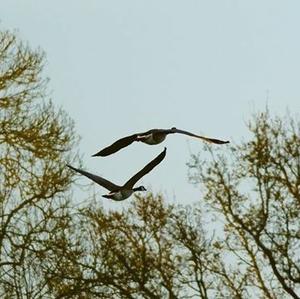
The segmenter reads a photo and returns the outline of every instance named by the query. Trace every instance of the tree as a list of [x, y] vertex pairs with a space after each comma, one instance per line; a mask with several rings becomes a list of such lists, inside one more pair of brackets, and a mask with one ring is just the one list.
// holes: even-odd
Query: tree
[[[254, 137], [240, 145], [232, 145], [227, 154], [221, 149], [207, 148], [211, 158], [194, 155], [190, 164], [191, 180], [196, 184], [200, 184], [205, 194], [198, 205], [184, 207], [167, 204], [161, 196], [136, 197], [129, 208], [122, 211], [106, 211], [102, 208], [97, 208], [94, 204], [79, 211], [75, 231], [69, 234], [64, 244], [77, 239], [76, 246], [64, 248], [67, 253], [61, 267], [53, 267], [49, 273], [55, 298], [248, 298], [299, 298], [300, 294], [299, 266], [300, 209], [299, 187], [300, 183], [299, 124], [289, 117], [271, 119], [268, 112], [256, 115], [248, 126]], [[210, 214], [216, 222], [208, 222], [203, 213], [205, 207], [205, 215]]]
[[245, 277], [241, 290], [248, 290], [248, 294], [241, 292], [241, 298], [260, 298], [300, 298], [300, 176], [300, 124], [290, 116], [270, 118], [269, 111], [255, 115], [248, 126], [253, 136], [251, 140], [240, 145], [232, 146], [228, 156], [210, 151], [212, 159], [208, 162], [195, 155], [190, 165], [192, 172], [192, 181], [205, 187], [206, 191], [204, 199], [212, 210], [224, 221], [224, 231], [223, 250], [234, 255], [239, 263], [235, 268], [239, 278]]
[[130, 207], [120, 212], [112, 211], [107, 212], [102, 208], [96, 208], [94, 204], [81, 210], [75, 230], [68, 235], [69, 239], [77, 240], [77, 246], [72, 248], [67, 247], [63, 250], [67, 252], [63, 263], [49, 271], [49, 276], [55, 298], [190, 298], [194, 297], [207, 298], [211, 288], [218, 283], [212, 275], [214, 266], [218, 260], [218, 255], [214, 252], [212, 242], [206, 239], [201, 223], [201, 210], [164, 204], [163, 197], [150, 194], [145, 197], [136, 196]]
[[0, 298], [43, 298], [47, 292], [45, 280], [41, 271], [40, 262], [50, 250], [49, 243], [60, 235], [68, 224], [68, 197], [66, 193], [72, 181], [70, 174], [65, 168], [65, 163], [74, 158], [75, 154], [71, 152], [77, 140], [73, 128], [73, 123], [63, 111], [56, 109], [46, 95], [47, 80], [42, 79], [44, 53], [39, 50], [34, 51], [20, 41], [15, 34], [8, 31], [0, 31], [0, 220], [1, 224], [0, 237]]

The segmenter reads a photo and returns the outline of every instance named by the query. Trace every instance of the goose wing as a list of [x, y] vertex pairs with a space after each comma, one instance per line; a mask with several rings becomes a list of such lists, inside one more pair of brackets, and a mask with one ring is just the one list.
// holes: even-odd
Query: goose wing
[[125, 147], [130, 145], [132, 143], [137, 140], [138, 136], [141, 136], [146, 135], [152, 132], [152, 130], [147, 131], [142, 133], [138, 133], [128, 136], [122, 138], [118, 140], [109, 146], [101, 150], [91, 157], [100, 156], [102, 157], [110, 155], [120, 150]]
[[67, 168], [68, 167], [77, 172], [85, 176], [110, 191], [114, 191], [120, 189], [120, 186], [116, 185], [109, 181], [101, 177], [88, 172], [80, 169], [78, 169], [67, 164]]
[[125, 183], [124, 187], [132, 189], [136, 182], [149, 172], [155, 167], [165, 158], [166, 154], [166, 146], [163, 151], [155, 158], [150, 162], [141, 170], [137, 173]]
[[139, 134], [132, 134], [134, 135], [127, 136], [120, 139], [115, 142], [109, 146], [103, 149], [96, 153], [97, 154], [92, 155], [93, 157], [98, 156], [104, 157], [112, 154], [129, 145], [135, 141], [138, 135]]
[[175, 128], [174, 133], [178, 133], [183, 134], [197, 138], [199, 138], [207, 142], [211, 143], [220, 144], [224, 144], [229, 143], [229, 141], [225, 141], [213, 138], [209, 138], [204, 136], [197, 135], [190, 132], [178, 129], [176, 129]]

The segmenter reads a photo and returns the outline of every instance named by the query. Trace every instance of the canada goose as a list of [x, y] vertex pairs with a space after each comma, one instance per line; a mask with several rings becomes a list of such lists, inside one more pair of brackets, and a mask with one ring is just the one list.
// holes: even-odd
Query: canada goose
[[120, 139], [115, 142], [111, 145], [105, 148], [93, 155], [93, 157], [98, 156], [102, 156], [102, 157], [110, 155], [129, 145], [135, 141], [139, 141], [151, 145], [155, 145], [160, 143], [165, 140], [166, 136], [169, 134], [179, 133], [198, 138], [211, 143], [220, 144], [225, 144], [230, 142], [228, 141], [224, 141], [212, 138], [208, 138], [203, 136], [195, 135], [195, 134], [172, 127], [171, 129], [153, 129], [146, 132], [134, 134]]
[[108, 195], [103, 195], [103, 197], [112, 199], [117, 201], [121, 201], [131, 196], [134, 192], [139, 191], [146, 191], [146, 188], [143, 186], [141, 186], [134, 188], [135, 183], [148, 173], [155, 167], [165, 158], [166, 154], [166, 146], [163, 151], [155, 158], [150, 162], [141, 170], [128, 180], [123, 186], [119, 186], [101, 177], [79, 169], [75, 168], [70, 165], [67, 166], [77, 172], [87, 177], [110, 191]]

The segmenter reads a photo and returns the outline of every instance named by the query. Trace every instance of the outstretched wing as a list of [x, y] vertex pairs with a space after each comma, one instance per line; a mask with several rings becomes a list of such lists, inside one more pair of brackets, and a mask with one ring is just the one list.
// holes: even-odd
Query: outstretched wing
[[101, 177], [77, 168], [73, 167], [72, 166], [67, 164], [67, 168], [68, 167], [77, 172], [85, 176], [110, 191], [114, 191], [120, 189], [120, 186], [116, 185], [109, 181]]
[[129, 188], [127, 189], [132, 189], [136, 182], [149, 172], [155, 167], [165, 158], [166, 154], [166, 146], [163, 151], [155, 158], [150, 162], [141, 170], [137, 173], [125, 183], [124, 187]]
[[229, 143], [229, 141], [225, 141], [217, 139], [205, 137], [204, 136], [196, 135], [187, 131], [182, 130], [178, 129], [174, 130], [175, 133], [178, 133], [183, 134], [197, 138], [199, 138], [207, 142], [211, 143], [220, 144], [224, 144]]
[[133, 135], [128, 136], [120, 139], [115, 142], [111, 145], [103, 149], [96, 153], [97, 154], [92, 155], [93, 157], [98, 156], [104, 157], [112, 154], [129, 145], [135, 141], [137, 137], [137, 134], [133, 134]]
[[105, 148], [93, 155], [92, 156], [92, 157], [99, 156], [104, 157], [112, 154], [131, 144], [132, 143], [137, 140], [138, 136], [141, 136], [149, 134], [153, 131], [151, 130], [149, 130], [149, 131], [141, 133], [139, 133], [124, 137], [118, 140], [109, 146]]

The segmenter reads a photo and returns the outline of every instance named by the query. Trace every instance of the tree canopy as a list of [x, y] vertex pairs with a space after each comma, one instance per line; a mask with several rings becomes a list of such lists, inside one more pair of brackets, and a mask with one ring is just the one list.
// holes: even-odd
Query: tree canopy
[[300, 298], [300, 170], [300, 125], [298, 121], [290, 116], [272, 118], [268, 111], [261, 113], [257, 113], [247, 126], [252, 134], [252, 139], [232, 147], [228, 156], [211, 152], [212, 161], [204, 161], [198, 156], [194, 156], [190, 166], [192, 170], [192, 181], [197, 184], [201, 183], [205, 188], [206, 192], [204, 198], [212, 210], [224, 220], [224, 250], [228, 251], [235, 255], [238, 261], [237, 273], [239, 278], [243, 278], [240, 289], [242, 295], [249, 287], [252, 293], [265, 298], [282, 298], [288, 295], [292, 298]]
[[41, 50], [32, 50], [18, 39], [14, 33], [7, 31], [0, 31], [0, 220], [1, 224], [0, 239], [0, 298], [34, 298], [38, 296], [43, 297], [45, 284], [44, 278], [41, 274], [39, 259], [49, 251], [48, 242], [63, 229], [68, 202], [65, 191], [69, 188], [71, 181], [70, 175], [65, 168], [65, 162], [76, 156], [71, 151], [75, 144], [77, 138], [74, 132], [73, 123], [64, 111], [55, 108], [46, 95], [47, 80], [42, 78], [44, 54]]

